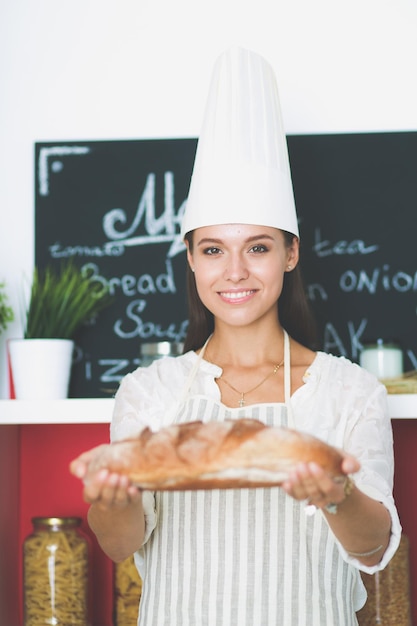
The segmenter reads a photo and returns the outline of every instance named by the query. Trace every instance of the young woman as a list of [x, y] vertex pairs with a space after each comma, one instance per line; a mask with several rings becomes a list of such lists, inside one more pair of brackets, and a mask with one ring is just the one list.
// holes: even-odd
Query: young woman
[[[111, 434], [113, 442], [136, 434], [147, 425], [154, 431], [171, 423], [233, 419], [248, 417], [276, 426], [288, 426], [315, 435], [343, 451], [344, 482], [336, 482], [317, 464], [300, 462], [281, 487], [252, 489], [141, 493], [125, 477], [101, 469], [84, 487], [84, 498], [91, 504], [88, 521], [104, 551], [117, 562], [134, 553], [143, 582], [139, 619], [140, 626], [269, 626], [282, 625], [353, 626], [366, 597], [359, 571], [374, 572], [385, 567], [399, 545], [401, 529], [392, 496], [393, 460], [391, 424], [387, 412], [385, 388], [371, 375], [346, 359], [315, 351], [314, 330], [299, 272], [299, 238], [295, 220], [289, 230], [274, 201], [265, 213], [261, 205], [258, 216], [240, 220], [225, 207], [220, 213], [206, 210], [194, 221], [185, 216], [183, 230], [187, 251], [189, 303], [189, 329], [183, 356], [161, 359], [126, 376], [117, 392]], [[72, 471], [82, 479], [97, 449], [83, 454], [72, 463]], [[244, 215], [241, 205], [237, 214]]]

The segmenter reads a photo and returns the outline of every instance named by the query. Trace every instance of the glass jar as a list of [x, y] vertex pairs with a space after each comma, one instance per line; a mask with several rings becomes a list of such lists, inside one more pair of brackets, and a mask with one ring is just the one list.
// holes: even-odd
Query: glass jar
[[75, 517], [32, 517], [33, 533], [26, 538], [23, 545], [24, 622], [24, 626], [58, 625], [67, 626], [86, 626], [88, 622], [88, 541], [80, 531], [81, 518]]
[[373, 574], [361, 572], [361, 576], [367, 592], [367, 602], [357, 613], [358, 623], [364, 626], [373, 626], [377, 624], [384, 626], [412, 626], [411, 611], [409, 540], [406, 535], [402, 534], [399, 546], [393, 557], [384, 569]]
[[137, 626], [139, 606], [142, 588], [142, 582], [139, 575], [132, 556], [115, 565], [115, 576], [114, 580], [115, 588], [115, 626]]
[[163, 342], [146, 343], [142, 343], [140, 347], [140, 364], [144, 367], [150, 365], [154, 360], [162, 358], [166, 356], [178, 356], [182, 354], [184, 344], [180, 342], [175, 342], [161, 341]]
[[363, 349], [360, 355], [360, 366], [373, 374], [379, 379], [392, 378], [401, 376], [403, 372], [403, 356], [402, 351], [396, 343], [392, 342], [386, 342], [382, 339], [377, 339], [376, 343], [364, 345]]

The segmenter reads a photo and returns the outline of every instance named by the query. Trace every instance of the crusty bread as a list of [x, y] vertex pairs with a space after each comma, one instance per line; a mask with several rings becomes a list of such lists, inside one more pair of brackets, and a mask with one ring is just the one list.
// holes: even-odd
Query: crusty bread
[[137, 438], [119, 441], [103, 447], [87, 469], [90, 474], [102, 468], [128, 475], [132, 481], [142, 489], [153, 490], [176, 490], [255, 487], [279, 485], [297, 463], [314, 461], [333, 476], [341, 475], [342, 456], [335, 448], [308, 434], [286, 428], [270, 427], [254, 419], [240, 419], [221, 422], [195, 422], [172, 425], [153, 432], [146, 427]]

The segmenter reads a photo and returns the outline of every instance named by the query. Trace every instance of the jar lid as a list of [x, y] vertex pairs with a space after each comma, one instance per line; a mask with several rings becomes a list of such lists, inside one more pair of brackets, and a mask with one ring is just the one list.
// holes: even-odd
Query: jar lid
[[76, 517], [72, 516], [73, 517], [33, 517], [31, 522], [35, 525], [43, 525], [52, 527], [55, 526], [77, 526], [81, 524], [82, 520], [80, 517]]
[[399, 343], [392, 339], [385, 340], [379, 337], [378, 339], [364, 343], [363, 346], [363, 350], [376, 349], [396, 349], [396, 350], [400, 349]]
[[142, 343], [140, 349], [143, 356], [153, 357], [170, 356], [176, 356], [181, 354], [183, 349], [183, 344], [179, 342], [173, 342], [163, 341], [165, 342]]

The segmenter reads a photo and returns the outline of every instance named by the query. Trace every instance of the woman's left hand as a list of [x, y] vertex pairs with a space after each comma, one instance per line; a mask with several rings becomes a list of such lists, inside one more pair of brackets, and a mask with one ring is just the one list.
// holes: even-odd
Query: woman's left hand
[[309, 505], [313, 505], [319, 508], [325, 508], [329, 503], [340, 504], [345, 498], [344, 484], [347, 476], [358, 471], [360, 467], [359, 462], [352, 456], [344, 453], [344, 458], [342, 464], [342, 470], [344, 475], [336, 479], [327, 474], [324, 469], [314, 462], [298, 464], [281, 486], [285, 492], [296, 500], [306, 500]]
[[322, 509], [325, 514], [330, 528], [347, 553], [356, 558], [364, 565], [371, 567], [379, 563], [389, 543], [391, 528], [391, 517], [386, 507], [380, 502], [367, 496], [351, 482], [347, 482], [349, 475], [357, 472], [360, 468], [360, 464], [357, 459], [341, 451], [343, 455], [342, 470], [341, 476], [335, 478], [326, 473], [317, 463], [302, 463], [298, 464], [281, 486], [288, 495], [299, 501], [306, 501], [306, 514], [309, 515], [317, 509]]

